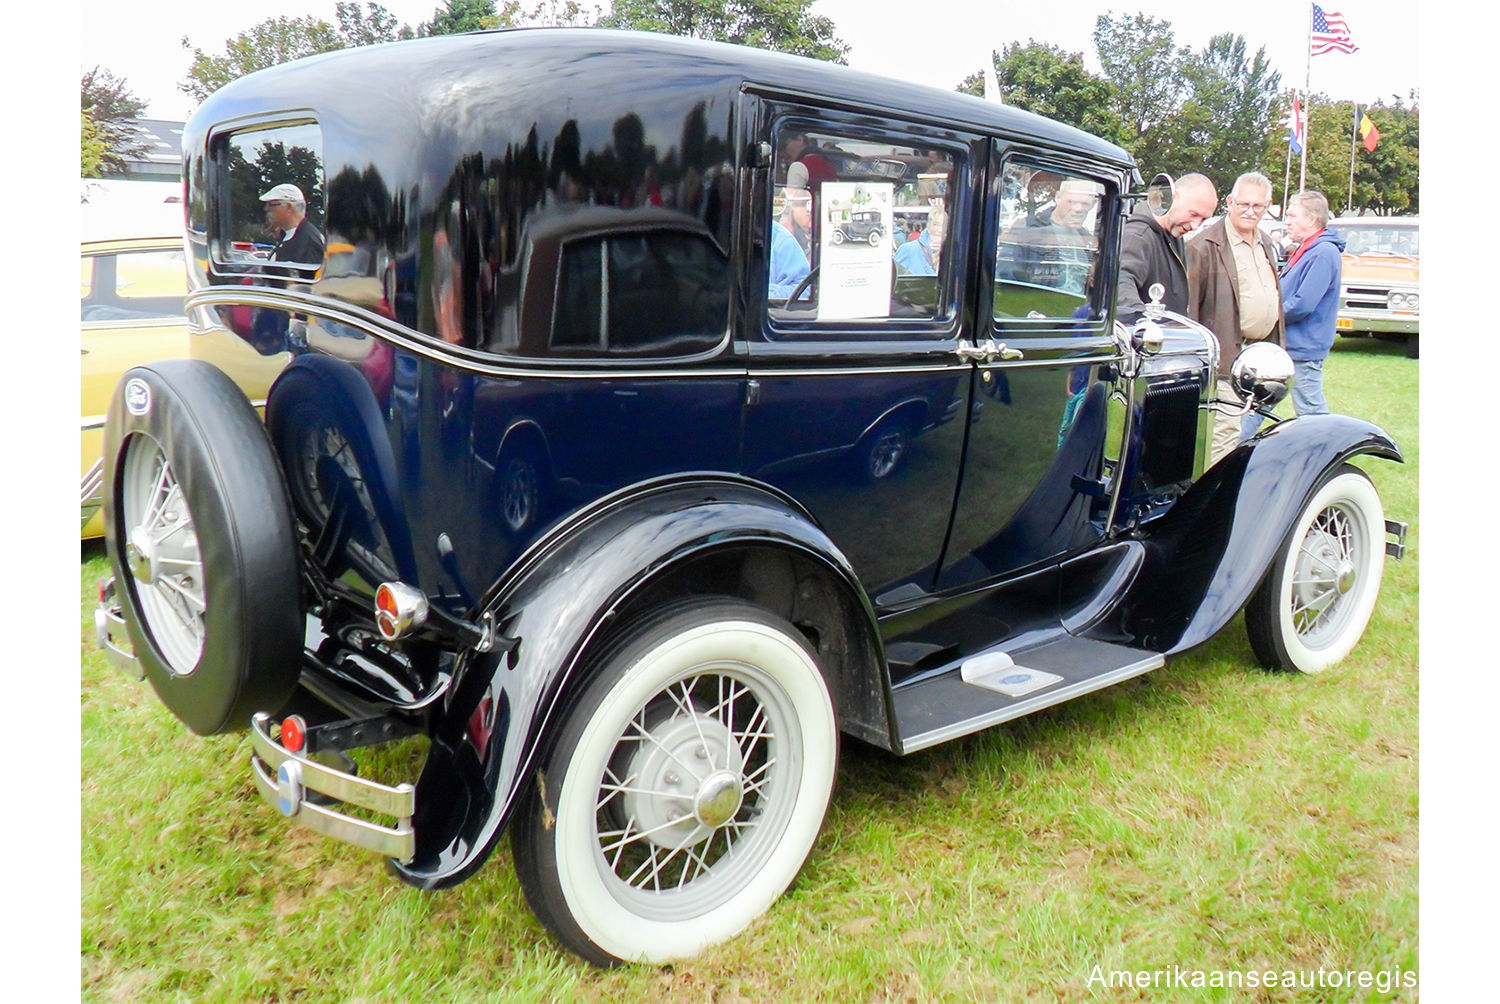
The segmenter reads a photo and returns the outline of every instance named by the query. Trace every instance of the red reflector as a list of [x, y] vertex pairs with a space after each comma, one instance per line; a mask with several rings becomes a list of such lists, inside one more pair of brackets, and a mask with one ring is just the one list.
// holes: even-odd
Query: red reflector
[[286, 749], [293, 752], [300, 752], [304, 746], [306, 735], [306, 728], [304, 720], [299, 715], [292, 715], [283, 720], [281, 724], [280, 739], [282, 746]]
[[98, 579], [98, 597], [100, 604], [105, 601], [109, 584], [109, 580], [105, 578]]
[[391, 589], [387, 585], [383, 584], [378, 589], [376, 595], [376, 605], [378, 610], [394, 615], [396, 612], [396, 600]]

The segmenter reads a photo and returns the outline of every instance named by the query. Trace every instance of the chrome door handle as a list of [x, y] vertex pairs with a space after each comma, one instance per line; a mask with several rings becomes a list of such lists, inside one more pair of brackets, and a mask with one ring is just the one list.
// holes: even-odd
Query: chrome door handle
[[961, 360], [978, 362], [982, 364], [998, 361], [1011, 361], [1023, 359], [1025, 354], [1020, 350], [1007, 347], [1004, 343], [997, 343], [990, 337], [977, 344], [960, 342], [955, 351]]

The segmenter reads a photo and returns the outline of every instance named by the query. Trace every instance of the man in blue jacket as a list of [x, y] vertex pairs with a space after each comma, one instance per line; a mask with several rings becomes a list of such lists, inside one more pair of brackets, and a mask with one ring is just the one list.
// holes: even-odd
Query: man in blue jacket
[[1303, 191], [1291, 197], [1284, 216], [1289, 235], [1299, 243], [1280, 276], [1285, 323], [1286, 348], [1295, 366], [1291, 395], [1297, 416], [1329, 413], [1322, 389], [1323, 364], [1334, 343], [1339, 304], [1344, 240], [1327, 227], [1329, 207], [1326, 197], [1317, 191]]

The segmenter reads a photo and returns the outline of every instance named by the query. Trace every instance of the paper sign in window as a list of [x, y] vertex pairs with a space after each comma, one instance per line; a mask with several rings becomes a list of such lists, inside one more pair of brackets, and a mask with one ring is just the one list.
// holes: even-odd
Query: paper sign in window
[[886, 317], [890, 315], [892, 272], [892, 209], [894, 184], [885, 182], [825, 182], [820, 189], [820, 270], [818, 320], [829, 320]]

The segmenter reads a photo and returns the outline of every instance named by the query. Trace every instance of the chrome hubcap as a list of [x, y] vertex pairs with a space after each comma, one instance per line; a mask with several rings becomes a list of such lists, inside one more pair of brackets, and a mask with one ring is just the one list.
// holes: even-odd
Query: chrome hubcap
[[626, 773], [634, 782], [627, 784], [624, 801], [627, 815], [635, 818], [645, 838], [658, 847], [675, 850], [704, 842], [739, 811], [744, 795], [743, 763], [739, 749], [722, 722], [710, 716], [695, 713], [674, 717], [646, 731]]

